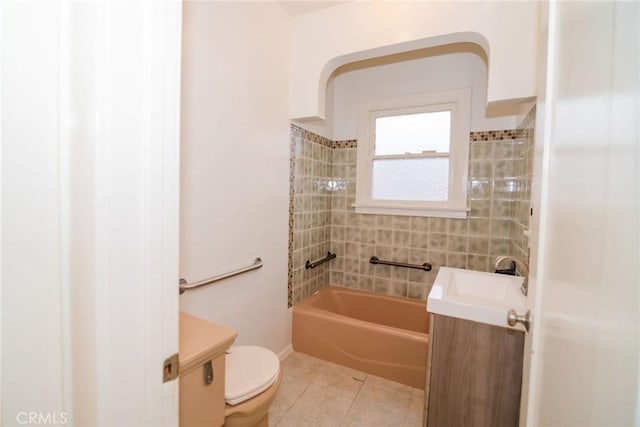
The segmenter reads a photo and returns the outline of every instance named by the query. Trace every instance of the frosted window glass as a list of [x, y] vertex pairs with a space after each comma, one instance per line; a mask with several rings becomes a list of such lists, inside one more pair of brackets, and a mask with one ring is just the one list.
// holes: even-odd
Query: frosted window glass
[[375, 128], [375, 155], [410, 154], [421, 153], [425, 151], [449, 152], [450, 141], [451, 111], [436, 112], [380, 117], [376, 119]]
[[381, 159], [373, 161], [373, 172], [372, 199], [379, 200], [424, 201], [446, 201], [448, 197], [449, 158], [444, 157], [436, 158], [398, 159]]

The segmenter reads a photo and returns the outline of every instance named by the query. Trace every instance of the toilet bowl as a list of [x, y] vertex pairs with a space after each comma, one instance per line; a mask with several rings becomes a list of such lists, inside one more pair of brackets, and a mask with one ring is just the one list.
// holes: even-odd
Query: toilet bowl
[[224, 426], [229, 427], [268, 427], [268, 410], [274, 399], [282, 381], [282, 374], [278, 357], [268, 349], [256, 346], [245, 345], [232, 347], [226, 352], [225, 383], [225, 417]]

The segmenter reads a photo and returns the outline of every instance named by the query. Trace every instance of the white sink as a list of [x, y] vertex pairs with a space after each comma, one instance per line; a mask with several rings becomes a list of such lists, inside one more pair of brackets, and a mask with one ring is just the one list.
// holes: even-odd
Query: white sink
[[[504, 327], [511, 328], [507, 323], [507, 312], [512, 309], [519, 313], [524, 312], [526, 307], [525, 298], [520, 290], [524, 278], [520, 277], [445, 267], [441, 267], [427, 299], [427, 312]], [[515, 329], [524, 329], [519, 324]]]

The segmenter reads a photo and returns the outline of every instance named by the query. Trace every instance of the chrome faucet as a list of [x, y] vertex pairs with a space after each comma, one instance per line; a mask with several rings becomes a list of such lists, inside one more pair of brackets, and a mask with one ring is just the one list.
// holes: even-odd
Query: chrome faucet
[[502, 262], [507, 261], [513, 261], [516, 265], [516, 271], [519, 271], [521, 276], [524, 278], [523, 282], [520, 288], [523, 294], [527, 297], [528, 291], [528, 275], [529, 273], [527, 264], [519, 258], [511, 256], [506, 255], [502, 256], [499, 256], [495, 259], [494, 264], [495, 269], [497, 270]]

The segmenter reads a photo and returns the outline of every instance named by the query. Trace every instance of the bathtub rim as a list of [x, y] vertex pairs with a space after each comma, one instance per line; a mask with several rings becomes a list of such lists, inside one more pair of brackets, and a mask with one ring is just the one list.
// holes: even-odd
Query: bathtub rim
[[[293, 307], [293, 314], [298, 313], [335, 321], [336, 317], [345, 323], [352, 325], [366, 324], [370, 327], [380, 328], [387, 331], [400, 335], [412, 340], [422, 341], [429, 340], [428, 326], [426, 332], [419, 332], [364, 320], [351, 317], [338, 313], [326, 310], [314, 306], [311, 304], [325, 293], [332, 292], [358, 294], [364, 294], [371, 297], [376, 297], [380, 299], [387, 300], [401, 301], [402, 303], [414, 305], [421, 305], [424, 303], [420, 300], [414, 300], [388, 295], [379, 294], [368, 291], [343, 287], [334, 285], [329, 285], [322, 288], [298, 304]], [[426, 299], [424, 305], [425, 314], [429, 314], [426, 310]]]

